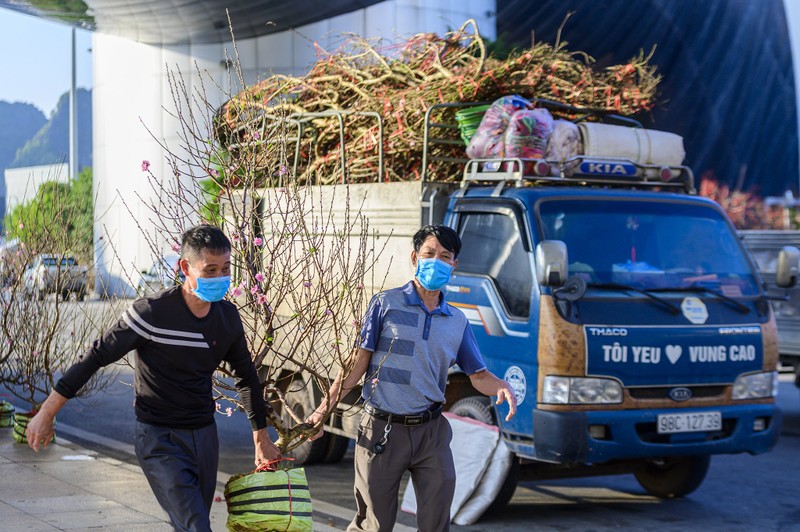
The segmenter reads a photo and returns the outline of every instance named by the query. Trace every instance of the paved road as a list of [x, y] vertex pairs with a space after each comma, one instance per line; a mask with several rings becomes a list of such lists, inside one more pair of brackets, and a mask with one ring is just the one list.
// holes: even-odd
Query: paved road
[[[740, 531], [767, 530], [800, 532], [800, 459], [800, 392], [792, 383], [792, 376], [786, 374], [781, 376], [779, 403], [784, 412], [784, 430], [774, 451], [759, 456], [735, 455], [714, 457], [706, 481], [695, 493], [684, 499], [665, 501], [646, 495], [631, 475], [577, 479], [520, 484], [510, 504], [501, 514], [484, 516], [478, 524], [455, 529], [476, 532], [532, 530], [588, 530], [649, 529], [661, 531], [710, 530]], [[69, 439], [97, 448], [119, 459], [133, 461], [130, 455], [134, 420], [131, 370], [122, 370], [118, 379], [107, 392], [90, 399], [71, 401], [57, 418]], [[352, 448], [341, 464], [307, 467], [314, 498], [340, 507], [340, 515], [347, 517], [353, 511], [352, 484]], [[220, 470], [232, 474], [251, 469], [252, 449], [249, 426], [243, 413], [230, 417], [218, 416], [221, 445]], [[400, 514], [399, 523], [414, 526], [413, 515]], [[333, 519], [330, 525], [343, 528], [344, 519]]]
[[[600, 530], [646, 528], [662, 531], [697, 529], [735, 531], [767, 530], [800, 531], [800, 506], [796, 503], [800, 490], [800, 462], [797, 458], [800, 447], [800, 391], [793, 386], [790, 375], [782, 375], [779, 402], [784, 410], [784, 432], [773, 452], [758, 456], [740, 455], [714, 457], [705, 483], [693, 494], [685, 499], [665, 501], [646, 495], [631, 475], [564, 480], [521, 484], [510, 504], [501, 514], [484, 516], [479, 523], [456, 529], [474, 532], [533, 530]], [[131, 460], [129, 454], [133, 427], [132, 390], [129, 385], [130, 375], [123, 374], [110, 391], [93, 399], [70, 402], [58, 418], [59, 423], [79, 430], [79, 434], [65, 434], [71, 439], [103, 450], [118, 458]], [[307, 471], [313, 490], [314, 497], [342, 508], [345, 515], [353, 510], [352, 489], [352, 449], [340, 464], [307, 467]], [[234, 473], [249, 470], [252, 453], [249, 426], [243, 414], [230, 417], [218, 416], [221, 444], [221, 472]], [[413, 527], [413, 516], [401, 514], [399, 522]], [[344, 526], [344, 520], [333, 520], [331, 526]]]

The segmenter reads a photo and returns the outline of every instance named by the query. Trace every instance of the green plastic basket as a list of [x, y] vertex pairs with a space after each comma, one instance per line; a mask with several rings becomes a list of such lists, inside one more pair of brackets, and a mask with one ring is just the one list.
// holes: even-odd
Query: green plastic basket
[[456, 112], [455, 117], [460, 130], [461, 137], [465, 144], [468, 144], [471, 139], [477, 131], [478, 128], [486, 111], [491, 106], [489, 104], [467, 108], [466, 108]]

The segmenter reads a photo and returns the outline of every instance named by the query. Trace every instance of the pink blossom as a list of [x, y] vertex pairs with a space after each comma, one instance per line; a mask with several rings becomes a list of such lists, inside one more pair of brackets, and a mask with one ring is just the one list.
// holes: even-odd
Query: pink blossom
[[251, 294], [255, 294], [259, 293], [260, 289], [259, 288], [257, 285], [253, 285], [250, 289]]
[[379, 383], [379, 379], [376, 377], [377, 378], [373, 378], [371, 382], [372, 382], [373, 385], [377, 385]]
[[356, 289], [361, 290], [365, 287], [364, 286], [363, 283], [360, 283], [356, 285]]
[[40, 356], [39, 355], [39, 352], [36, 350], [33, 351], [33, 356], [36, 357]]
[[212, 169], [209, 170], [210, 175], [214, 177], [218, 177], [218, 171], [212, 168]]
[[305, 281], [303, 284], [304, 287], [308, 288], [312, 286], [312, 283], [309, 281]]
[[256, 140], [260, 139], [260, 133], [258, 131], [254, 131], [253, 134], [253, 138]]
[[328, 316], [332, 316], [333, 314], [332, 310], [331, 309], [327, 309], [326, 308], [325, 313]]
[[141, 168], [142, 172], [147, 172], [149, 169], [151, 163], [147, 160], [143, 160], [141, 164]]
[[288, 171], [287, 166], [285, 165], [281, 165], [279, 169], [279, 175], [282, 176], [286, 175]]
[[236, 298], [242, 295], [243, 291], [241, 287], [237, 286], [232, 289], [231, 293], [234, 298]]
[[24, 229], [24, 223], [20, 223], [18, 227], [20, 230]]
[[263, 273], [257, 273], [255, 276], [256, 281], [260, 283], [264, 281], [265, 277]]
[[232, 236], [232, 240], [235, 242], [237, 242], [241, 239], [240, 238], [238, 233], [234, 233]]
[[354, 319], [352, 322], [352, 326], [355, 328], [357, 328], [359, 325], [358, 321]]
[[257, 298], [257, 304], [262, 305], [264, 305], [267, 301], [267, 296], [264, 294], [259, 294]]
[[175, 252], [180, 252], [181, 248], [181, 245], [178, 243], [176, 242], [171, 245], [171, 249]]
[[253, 244], [258, 247], [262, 246], [263, 244], [263, 239], [259, 237], [257, 237], [253, 239]]

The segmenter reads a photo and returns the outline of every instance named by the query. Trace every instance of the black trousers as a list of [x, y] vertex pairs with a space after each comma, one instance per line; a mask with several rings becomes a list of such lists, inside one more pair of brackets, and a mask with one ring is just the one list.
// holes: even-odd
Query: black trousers
[[216, 487], [219, 447], [216, 424], [194, 430], [176, 429], [137, 422], [135, 432], [135, 450], [138, 461], [158, 502], [167, 513], [175, 531], [211, 532], [209, 515]]

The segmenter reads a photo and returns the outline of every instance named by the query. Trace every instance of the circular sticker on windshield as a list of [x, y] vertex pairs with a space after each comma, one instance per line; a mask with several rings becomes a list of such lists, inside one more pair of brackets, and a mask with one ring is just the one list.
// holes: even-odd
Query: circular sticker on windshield
[[522, 404], [525, 398], [527, 390], [525, 374], [522, 369], [517, 366], [511, 366], [505, 371], [504, 380], [509, 383], [516, 397], [518, 405]]
[[681, 309], [685, 318], [694, 324], [704, 324], [708, 318], [708, 313], [706, 305], [699, 298], [693, 297], [686, 297], [681, 304]]

